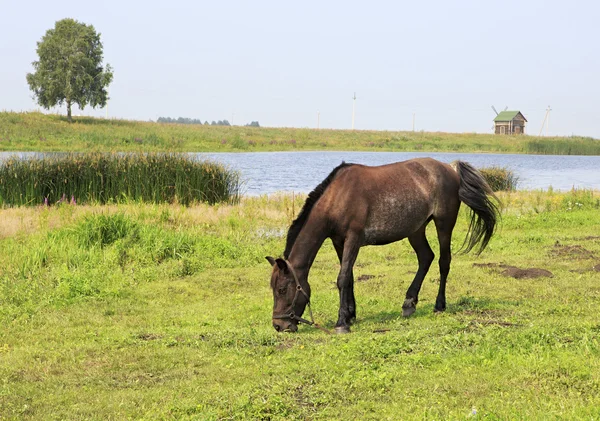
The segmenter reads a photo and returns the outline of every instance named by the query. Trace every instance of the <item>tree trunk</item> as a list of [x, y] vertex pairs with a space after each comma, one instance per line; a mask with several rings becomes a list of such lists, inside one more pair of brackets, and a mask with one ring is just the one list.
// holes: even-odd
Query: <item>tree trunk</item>
[[71, 103], [68, 99], [67, 101], [67, 114], [68, 122], [71, 123], [72, 121], [71, 104]]

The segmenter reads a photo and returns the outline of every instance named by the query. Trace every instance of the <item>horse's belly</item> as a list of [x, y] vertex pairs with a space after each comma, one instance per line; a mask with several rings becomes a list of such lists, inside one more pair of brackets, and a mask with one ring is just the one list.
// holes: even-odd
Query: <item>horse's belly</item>
[[364, 242], [368, 245], [380, 245], [398, 241], [409, 236], [418, 230], [428, 220], [431, 215], [431, 211], [427, 205], [423, 204], [405, 204], [402, 206], [380, 206], [374, 209], [368, 219], [364, 229]]

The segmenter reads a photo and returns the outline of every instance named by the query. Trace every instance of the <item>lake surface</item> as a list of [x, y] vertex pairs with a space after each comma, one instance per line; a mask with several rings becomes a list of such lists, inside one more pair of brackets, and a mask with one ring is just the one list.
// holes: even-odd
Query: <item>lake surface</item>
[[448, 163], [458, 159], [469, 162], [476, 167], [500, 166], [510, 168], [519, 178], [518, 189], [547, 189], [551, 186], [554, 190], [569, 190], [573, 188], [600, 189], [600, 156], [567, 156], [508, 154], [429, 153], [409, 152], [363, 152], [318, 151], [314, 152], [263, 152], [241, 153], [210, 153], [192, 154], [200, 159], [208, 159], [222, 163], [231, 168], [240, 172], [245, 183], [244, 194], [257, 195], [281, 191], [310, 192], [338, 165], [343, 161], [368, 165], [378, 165], [396, 162], [418, 157], [430, 157]]
[[[343, 161], [368, 165], [378, 165], [396, 162], [418, 157], [431, 157], [446, 163], [459, 159], [470, 163], [477, 167], [501, 166], [511, 169], [519, 177], [518, 189], [547, 189], [551, 186], [555, 190], [569, 190], [573, 188], [600, 189], [600, 156], [567, 156], [508, 154], [429, 153], [425, 152], [355, 152], [333, 151], [311, 151], [309, 152], [262, 152], [240, 153], [190, 153], [197, 158], [220, 162], [232, 169], [240, 172], [244, 184], [243, 193], [250, 195], [268, 194], [280, 191], [309, 193], [315, 187], [338, 165]], [[16, 155], [25, 158], [44, 154], [34, 152], [0, 152], [0, 160]]]

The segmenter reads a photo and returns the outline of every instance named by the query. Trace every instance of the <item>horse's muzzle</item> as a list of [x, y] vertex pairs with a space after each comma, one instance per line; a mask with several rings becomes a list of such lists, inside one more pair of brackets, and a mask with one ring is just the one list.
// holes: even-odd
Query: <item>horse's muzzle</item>
[[274, 319], [273, 322], [273, 326], [277, 332], [297, 332], [298, 328], [298, 326], [290, 321], [278, 319]]

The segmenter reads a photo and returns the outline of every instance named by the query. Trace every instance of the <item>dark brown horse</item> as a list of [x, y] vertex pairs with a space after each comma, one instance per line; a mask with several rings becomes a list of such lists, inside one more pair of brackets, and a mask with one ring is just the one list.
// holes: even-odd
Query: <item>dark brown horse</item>
[[426, 239], [426, 226], [433, 220], [436, 228], [440, 246], [440, 283], [434, 311], [444, 311], [446, 307], [445, 288], [451, 260], [451, 238], [461, 201], [472, 209], [469, 231], [463, 245], [466, 253], [479, 243], [479, 253], [485, 248], [494, 231], [499, 213], [492, 191], [481, 174], [468, 163], [458, 161], [450, 165], [427, 158], [423, 158], [375, 167], [343, 163], [332, 171], [327, 178], [310, 193], [299, 215], [289, 228], [283, 259], [266, 257], [273, 267], [271, 282], [274, 298], [273, 325], [277, 331], [296, 331], [299, 322], [310, 323], [301, 317], [310, 300], [309, 271], [319, 249], [327, 238], [331, 238], [341, 266], [337, 279], [340, 301], [336, 332], [349, 333], [349, 326], [356, 316], [353, 269], [359, 250], [362, 246], [387, 244], [407, 238], [418, 257], [418, 270], [408, 290], [402, 307], [404, 316], [409, 316], [415, 311], [422, 283], [435, 256]]

